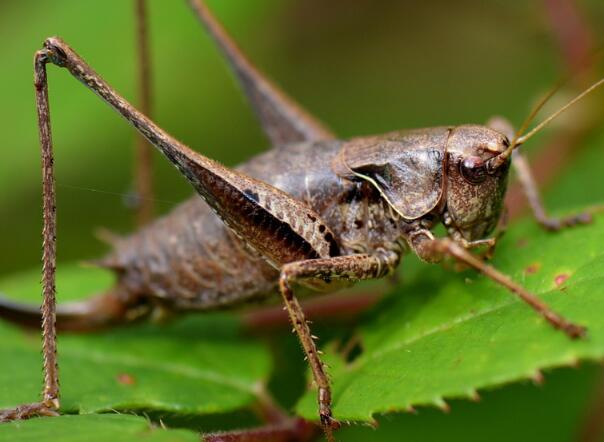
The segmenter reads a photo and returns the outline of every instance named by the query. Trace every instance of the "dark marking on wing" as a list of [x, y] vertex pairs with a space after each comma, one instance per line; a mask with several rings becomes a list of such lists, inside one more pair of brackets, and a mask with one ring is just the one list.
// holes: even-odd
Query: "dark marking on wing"
[[[300, 260], [321, 258], [320, 254], [309, 241], [294, 230], [290, 224], [279, 219], [279, 214], [270, 212], [259, 203], [259, 193], [248, 187], [238, 188], [222, 177], [210, 170], [197, 170], [197, 176], [204, 184], [198, 187], [199, 192], [220, 217], [247, 242], [273, 263], [280, 264]], [[329, 251], [335, 250], [330, 243]]]
[[257, 203], [259, 202], [259, 197], [258, 193], [250, 189], [245, 189], [244, 192], [245, 195], [252, 200]]

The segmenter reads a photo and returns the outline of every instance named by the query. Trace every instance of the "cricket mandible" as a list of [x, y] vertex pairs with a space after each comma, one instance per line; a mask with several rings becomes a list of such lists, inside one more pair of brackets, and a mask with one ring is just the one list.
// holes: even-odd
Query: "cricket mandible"
[[[204, 311], [233, 307], [279, 294], [301, 343], [318, 390], [319, 419], [329, 435], [339, 424], [332, 414], [330, 382], [296, 294], [300, 291], [331, 292], [356, 281], [381, 278], [394, 272], [403, 254], [411, 251], [425, 262], [436, 263], [448, 257], [480, 272], [518, 296], [553, 326], [575, 339], [583, 336], [585, 329], [554, 312], [531, 293], [470, 251], [475, 248], [492, 249], [497, 239], [490, 236], [501, 219], [510, 166], [515, 166], [535, 217], [544, 228], [554, 230], [591, 221], [587, 213], [558, 219], [547, 217], [526, 161], [517, 148], [562, 112], [604, 81], [601, 80], [528, 132], [532, 117], [516, 133], [504, 119], [497, 118], [484, 125], [468, 125], [397, 131], [381, 135], [341, 140], [277, 87], [245, 57], [202, 0], [189, 0], [190, 6], [229, 62], [273, 147], [236, 168], [230, 169], [181, 144], [126, 101], [59, 37], [50, 37], [34, 57], [35, 83], [43, 166], [44, 254], [42, 322], [45, 381], [41, 401], [0, 412], [0, 422], [42, 415], [56, 415], [59, 409], [58, 371], [56, 357], [56, 329], [89, 330], [135, 321], [169, 312]], [[180, 170], [198, 194], [131, 236], [112, 238], [112, 251], [96, 263], [115, 272], [116, 282], [111, 291], [82, 302], [55, 307], [55, 208], [53, 158], [46, 71], [47, 63], [64, 68], [114, 109]], [[19, 323], [39, 324], [41, 310], [0, 299], [0, 316]], [[441, 223], [448, 234], [440, 239], [432, 231]]]

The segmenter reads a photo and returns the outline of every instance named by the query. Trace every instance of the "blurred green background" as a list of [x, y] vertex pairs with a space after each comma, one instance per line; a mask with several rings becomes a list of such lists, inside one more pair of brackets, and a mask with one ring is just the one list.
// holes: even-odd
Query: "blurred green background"
[[[277, 82], [343, 137], [410, 127], [482, 122], [499, 113], [518, 125], [529, 112], [531, 104], [567, 70], [545, 10], [546, 1], [464, 0], [455, 1], [319, 0], [215, 0], [208, 3], [254, 61]], [[131, 1], [113, 0], [97, 3], [72, 0], [0, 1], [0, 35], [3, 45], [0, 61], [0, 123], [3, 145], [0, 161], [0, 273], [5, 274], [37, 266], [40, 258], [40, 169], [32, 81], [32, 56], [48, 35], [61, 35], [107, 80], [128, 99], [136, 101], [133, 8]], [[131, 185], [133, 130], [69, 75], [51, 66], [49, 76], [57, 170], [59, 261], [85, 260], [102, 254], [105, 246], [94, 238], [92, 231], [101, 226], [120, 233], [131, 231], [132, 213], [124, 204]], [[229, 71], [183, 1], [150, 0], [155, 120], [189, 146], [232, 166], [268, 146]], [[431, 410], [420, 417], [386, 418], [383, 427], [393, 434], [404, 434], [404, 428], [416, 425], [418, 441], [426, 428], [441, 428], [465, 441], [463, 432], [452, 429], [478, 422], [478, 428], [524, 440], [536, 439], [536, 433], [519, 432], [515, 419], [507, 419], [507, 409], [529, 408], [533, 418], [518, 425], [565, 429], [551, 432], [549, 440], [568, 440], [584, 415], [598, 372], [594, 367], [555, 375], [554, 387], [522, 387], [491, 394], [482, 405], [465, 404], [446, 416]], [[155, 155], [157, 211], [163, 213], [191, 194], [188, 185], [159, 155]], [[596, 42], [604, 42], [604, 4], [601, 0], [577, 1]], [[367, 430], [352, 429], [345, 440], [368, 440]], [[589, 190], [568, 204], [589, 203]], [[478, 433], [476, 440], [484, 440], [485, 433]], [[604, 118], [598, 132], [604, 133]]]
[[[209, 3], [248, 54], [288, 91], [343, 136], [383, 132], [399, 128], [486, 121], [493, 114], [503, 114], [518, 124], [527, 113], [531, 103], [564, 72], [564, 64], [540, 2], [462, 1], [397, 2], [358, 0], [323, 2], [319, 0], [256, 0], [252, 2], [216, 1]], [[0, 1], [0, 36], [4, 42], [0, 68], [0, 127], [3, 143], [0, 165], [0, 225], [3, 252], [0, 256], [0, 273], [36, 266], [40, 253], [39, 157], [32, 83], [31, 58], [47, 36], [59, 35], [72, 45], [92, 66], [129, 99], [136, 101], [133, 14], [132, 2], [121, 0], [104, 2], [102, 7], [74, 0], [39, 0], [9, 1]], [[50, 91], [56, 154], [59, 207], [59, 260], [73, 260], [97, 256], [104, 248], [90, 233], [99, 225], [124, 233], [131, 225], [123, 195], [131, 188], [133, 130], [89, 92], [66, 74], [50, 66]], [[170, 1], [150, 1], [156, 120], [174, 135], [208, 155], [232, 166], [268, 145], [231, 75], [184, 2]], [[158, 209], [164, 213], [191, 193], [188, 186], [165, 161], [156, 155]], [[580, 4], [595, 30], [604, 18], [604, 4], [596, 0]]]

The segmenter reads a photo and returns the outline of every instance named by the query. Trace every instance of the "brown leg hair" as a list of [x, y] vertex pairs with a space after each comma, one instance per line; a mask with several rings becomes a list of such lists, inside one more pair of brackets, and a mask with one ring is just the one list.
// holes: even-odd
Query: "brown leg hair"
[[515, 294], [552, 325], [564, 332], [572, 339], [583, 337], [586, 331], [584, 327], [573, 323], [551, 310], [549, 306], [506, 275], [476, 257], [461, 246], [449, 238], [434, 238], [431, 232], [423, 230], [418, 230], [410, 238], [410, 245], [421, 259], [433, 263], [440, 262], [444, 256], [449, 256], [478, 271]]
[[566, 217], [556, 218], [548, 216], [543, 205], [536, 183], [527, 160], [518, 150], [513, 152], [513, 159], [512, 163], [516, 170], [519, 181], [526, 196], [534, 216], [539, 225], [550, 231], [557, 231], [563, 228], [575, 226], [581, 224], [586, 224], [591, 222], [592, 218], [590, 214], [585, 212], [576, 214]]
[[[56, 330], [56, 205], [53, 148], [50, 119], [46, 65], [48, 61], [46, 51], [37, 51], [34, 60], [34, 79], [40, 143], [41, 147], [43, 192], [43, 301], [41, 309], [43, 349], [43, 360], [44, 384], [41, 402], [27, 404], [8, 410], [0, 410], [0, 422], [29, 418], [35, 416], [56, 416], [60, 407], [59, 395], [60, 391], [58, 370]], [[137, 193], [141, 200], [137, 215], [139, 225], [148, 222], [152, 216], [152, 198], [150, 152], [151, 148], [143, 137], [139, 135], [137, 145]], [[143, 112], [148, 114], [150, 110], [150, 73], [149, 54], [146, 21], [146, 0], [136, 0], [137, 31], [141, 89], [140, 93]]]
[[[555, 218], [548, 216], [541, 199], [537, 184], [526, 158], [519, 150], [515, 150], [512, 154], [512, 164], [516, 171], [521, 188], [526, 197], [533, 214], [537, 222], [545, 229], [551, 231], [557, 231], [563, 228], [590, 223], [593, 217], [588, 213], [581, 213], [561, 218]], [[487, 122], [487, 126], [504, 134], [510, 139], [514, 138], [515, 132], [511, 124], [504, 117], [493, 117]]]
[[[304, 230], [292, 230], [289, 241], [281, 247], [269, 247], [265, 245], [277, 240], [272, 229], [262, 230], [253, 225], [254, 235], [249, 236], [250, 245], [263, 253], [274, 262], [283, 263], [280, 285], [286, 306], [306, 352], [319, 388], [319, 399], [322, 420], [329, 435], [337, 423], [331, 417], [329, 384], [302, 311], [290, 287], [290, 283], [301, 281], [314, 285], [333, 279], [348, 280], [370, 279], [384, 276], [398, 263], [399, 253], [382, 251], [373, 255], [358, 255], [338, 257], [328, 257], [333, 253], [333, 243], [327, 240], [325, 235], [309, 235], [307, 230], [319, 232], [326, 229], [325, 225], [313, 211], [302, 202], [297, 200], [267, 184], [225, 167], [194, 151], [173, 138], [136, 109], [114, 90], [64, 42], [55, 36], [45, 40], [44, 49], [37, 54], [36, 73], [44, 80], [39, 82], [39, 89], [44, 91], [41, 108], [46, 106], [46, 76], [45, 65], [49, 62], [66, 69], [75, 77], [96, 93], [99, 97], [118, 112], [138, 130], [176, 166], [221, 217], [234, 229], [244, 235], [255, 221], [249, 217], [249, 209], [271, 222], [275, 216], [273, 211], [286, 206], [298, 213], [307, 214], [315, 220]], [[52, 331], [45, 331], [45, 337], [50, 336], [45, 354], [50, 362], [46, 364], [50, 387], [47, 391], [55, 391], [58, 397], [54, 354], [54, 297], [44, 292], [50, 308], [44, 317], [51, 316]], [[232, 198], [251, 188], [255, 188], [261, 194], [257, 199], [249, 198], [242, 201], [248, 206], [227, 210], [227, 203], [241, 200]], [[46, 264], [52, 256], [52, 264], [44, 267], [52, 270], [49, 279], [45, 279], [45, 287], [54, 287], [54, 258], [54, 247], [52, 253], [45, 254]], [[44, 155], [48, 158], [51, 147], [50, 136], [42, 136]], [[47, 111], [42, 113], [41, 128], [49, 128]], [[54, 207], [54, 199], [45, 186], [45, 200]], [[49, 238], [45, 243], [54, 246], [54, 226]], [[229, 200], [225, 201], [224, 186], [230, 186]], [[270, 209], [262, 205], [264, 201], [271, 201]], [[49, 212], [52, 216], [47, 219], [54, 221], [54, 210]], [[49, 160], [48, 169], [53, 164]], [[300, 247], [306, 243], [310, 247]]]
[[355, 255], [295, 262], [285, 265], [282, 269], [279, 284], [284, 303], [295, 332], [299, 338], [312, 372], [314, 380], [318, 388], [318, 401], [320, 418], [328, 440], [333, 440], [332, 431], [339, 428], [339, 424], [332, 416], [331, 404], [332, 400], [330, 382], [315, 344], [316, 337], [312, 335], [303, 311], [290, 286], [295, 282], [312, 281], [353, 280], [361, 280], [379, 278], [391, 273], [398, 263], [401, 257], [397, 252], [384, 252], [378, 255]]
[[59, 390], [58, 367], [56, 349], [56, 313], [55, 280], [56, 258], [56, 206], [52, 140], [50, 122], [46, 66], [48, 61], [45, 51], [38, 51], [35, 56], [34, 63], [34, 75], [42, 161], [43, 193], [43, 301], [41, 309], [42, 317], [43, 358], [44, 384], [41, 402], [23, 405], [11, 410], [0, 411], [0, 422], [27, 418], [40, 415], [47, 416], [56, 415], [60, 405], [59, 400]]

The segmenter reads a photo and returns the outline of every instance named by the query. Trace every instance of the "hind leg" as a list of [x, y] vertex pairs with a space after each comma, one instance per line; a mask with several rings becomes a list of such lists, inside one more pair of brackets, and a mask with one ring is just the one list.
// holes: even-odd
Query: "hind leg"
[[214, 40], [224, 55], [248, 98], [260, 122], [265, 133], [270, 140], [273, 146], [302, 141], [314, 141], [333, 138], [333, 134], [320, 122], [274, 84], [246, 57], [220, 23], [213, 15], [207, 6], [204, 0], [187, 0], [193, 11]]
[[0, 422], [42, 415], [56, 415], [60, 406], [59, 397], [58, 365], [56, 356], [56, 308], [55, 285], [56, 251], [56, 204], [52, 146], [48, 100], [45, 56], [41, 51], [36, 53], [34, 63], [36, 99], [39, 127], [39, 133], [42, 150], [43, 200], [43, 300], [41, 311], [42, 315], [43, 360], [44, 382], [41, 402], [23, 405], [12, 410], [5, 410], [0, 412]]

